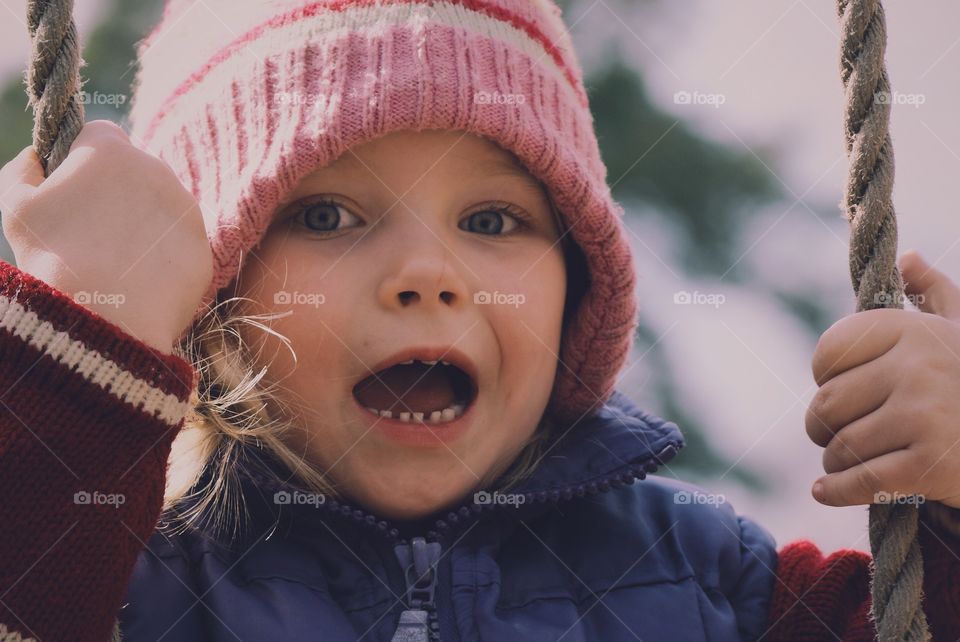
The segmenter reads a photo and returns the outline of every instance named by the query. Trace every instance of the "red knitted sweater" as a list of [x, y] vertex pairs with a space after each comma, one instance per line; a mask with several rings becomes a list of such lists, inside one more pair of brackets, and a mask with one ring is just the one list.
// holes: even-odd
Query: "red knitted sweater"
[[[152, 532], [160, 513], [170, 445], [183, 423], [197, 374], [189, 363], [173, 355], [160, 353], [41, 281], [0, 260], [0, 642], [108, 642], [136, 559]], [[869, 617], [869, 554], [845, 549], [825, 558], [811, 542], [798, 541], [780, 550], [769, 619], [770, 629], [763, 639], [772, 641], [873, 640], [874, 632]], [[958, 530], [924, 517], [920, 527], [925, 566], [925, 608], [936, 641], [960, 639], [960, 538]]]

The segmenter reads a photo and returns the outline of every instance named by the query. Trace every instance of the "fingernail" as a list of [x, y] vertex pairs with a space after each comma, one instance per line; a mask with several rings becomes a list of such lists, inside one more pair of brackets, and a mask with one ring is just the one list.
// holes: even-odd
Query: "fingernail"
[[914, 248], [910, 248], [910, 249], [901, 254], [899, 260], [898, 258], [898, 263], [902, 264], [906, 256], [910, 254], [914, 254], [921, 263], [925, 264], [925, 260], [920, 252]]
[[817, 481], [813, 486], [812, 491], [813, 497], [818, 501], [822, 503], [824, 499], [824, 493], [823, 484], [821, 481]]

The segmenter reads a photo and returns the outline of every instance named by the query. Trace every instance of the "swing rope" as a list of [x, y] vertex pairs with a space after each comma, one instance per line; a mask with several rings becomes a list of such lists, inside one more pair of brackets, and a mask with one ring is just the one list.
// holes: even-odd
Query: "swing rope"
[[[889, 130], [890, 100], [877, 99], [891, 94], [884, 62], [886, 39], [885, 15], [880, 0], [837, 0], [842, 36], [840, 71], [846, 94], [845, 139], [850, 165], [842, 208], [851, 226], [849, 269], [857, 300], [856, 311], [880, 308], [902, 308], [902, 279], [896, 264], [897, 228], [892, 199], [894, 160]], [[73, 0], [28, 0], [28, 25], [32, 46], [26, 82], [29, 103], [34, 113], [33, 145], [48, 176], [61, 164], [84, 124], [84, 110], [80, 98], [82, 58], [73, 13]], [[917, 534], [918, 524], [917, 508], [912, 504], [872, 504], [869, 509], [869, 531], [872, 553], [872, 614], [880, 642], [928, 642], [929, 634], [921, 604], [923, 569]]]
[[33, 146], [43, 165], [46, 177], [53, 172], [67, 156], [71, 145], [83, 127], [85, 116], [79, 93], [81, 87], [80, 70], [81, 64], [80, 45], [73, 17], [73, 0], [28, 0], [27, 20], [31, 43], [31, 51], [26, 80], [28, 100], [34, 114]]
[[[849, 269], [857, 300], [856, 312], [884, 307], [902, 309], [902, 278], [897, 266], [897, 224], [892, 199], [894, 176], [894, 157], [889, 125], [892, 99], [884, 58], [887, 40], [885, 14], [880, 0], [837, 0], [841, 31], [840, 72], [846, 95], [844, 128], [849, 170], [841, 206], [850, 225]], [[891, 503], [869, 505], [869, 532], [872, 554], [872, 605], [871, 610], [880, 642], [927, 642], [930, 638], [922, 602], [923, 565], [918, 538], [918, 512], [915, 504]]]

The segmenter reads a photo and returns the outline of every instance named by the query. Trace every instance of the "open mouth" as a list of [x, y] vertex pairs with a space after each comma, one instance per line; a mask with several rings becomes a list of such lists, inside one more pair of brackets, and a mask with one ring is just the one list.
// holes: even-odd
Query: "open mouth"
[[385, 368], [365, 378], [354, 386], [353, 394], [360, 405], [375, 415], [411, 423], [426, 423], [435, 424], [453, 421], [460, 417], [476, 398], [477, 386], [470, 374], [453, 364], [441, 360], [427, 361], [412, 359]]

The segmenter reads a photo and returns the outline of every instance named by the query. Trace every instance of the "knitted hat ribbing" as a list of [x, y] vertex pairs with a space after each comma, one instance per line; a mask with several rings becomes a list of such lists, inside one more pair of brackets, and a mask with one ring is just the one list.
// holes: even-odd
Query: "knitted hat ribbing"
[[562, 421], [575, 421], [607, 399], [629, 351], [636, 322], [635, 275], [622, 221], [623, 210], [610, 196], [580, 67], [559, 9], [551, 0], [256, 0], [168, 0], [161, 23], [138, 47], [139, 68], [130, 118], [134, 140], [167, 162], [200, 202], [215, 262], [215, 277], [197, 316], [237, 274], [248, 251], [259, 243], [277, 206], [304, 176], [334, 161], [349, 148], [396, 130], [454, 129], [486, 137], [512, 153], [545, 185], [569, 232], [585, 256], [590, 284], [563, 335], [557, 375], [548, 409]]

